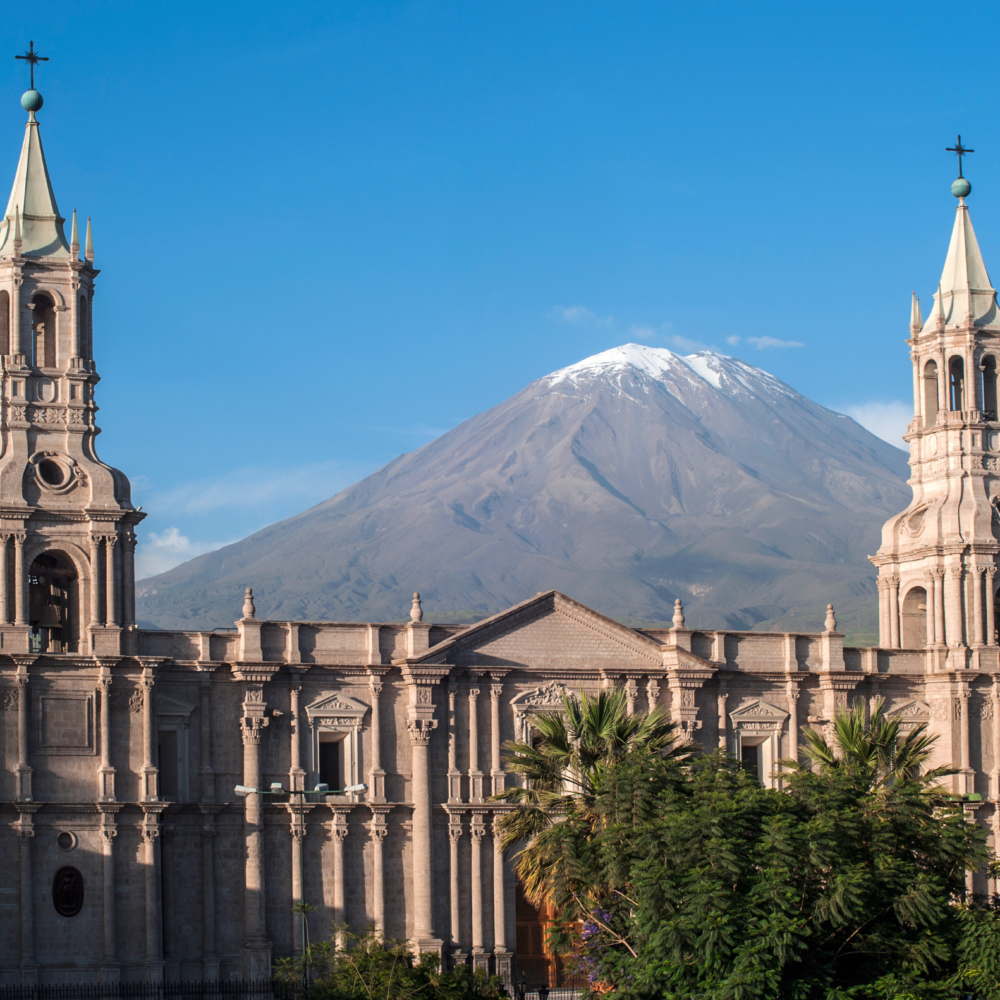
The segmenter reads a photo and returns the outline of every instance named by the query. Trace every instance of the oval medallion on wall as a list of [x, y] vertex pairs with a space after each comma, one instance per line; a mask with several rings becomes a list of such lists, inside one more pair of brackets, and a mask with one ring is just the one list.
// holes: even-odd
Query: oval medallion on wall
[[59, 869], [54, 876], [52, 892], [55, 909], [61, 916], [72, 917], [79, 913], [83, 905], [84, 893], [84, 886], [81, 873], [75, 868], [70, 866], [66, 866]]
[[937, 450], [937, 440], [935, 435], [930, 435], [925, 440], [926, 456], [933, 456]]

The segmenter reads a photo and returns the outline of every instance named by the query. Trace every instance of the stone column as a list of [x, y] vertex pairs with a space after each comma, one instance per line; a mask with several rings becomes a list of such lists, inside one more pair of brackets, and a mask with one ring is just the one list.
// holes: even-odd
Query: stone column
[[797, 705], [799, 694], [795, 681], [789, 680], [787, 684], [787, 695], [789, 716], [788, 721], [789, 759], [798, 760], [798, 726]]
[[13, 536], [15, 547], [15, 620], [14, 625], [27, 625], [26, 606], [26, 579], [24, 565], [24, 545], [27, 535], [23, 532], [15, 532]]
[[89, 535], [90, 547], [90, 626], [102, 625], [100, 591], [100, 536]]
[[29, 762], [29, 713], [30, 697], [28, 667], [26, 663], [22, 662], [17, 665], [16, 680], [18, 687], [17, 701], [18, 717], [18, 756], [16, 797], [19, 802], [30, 802], [32, 798], [32, 769]]
[[336, 947], [344, 948], [344, 931], [346, 927], [344, 847], [344, 841], [349, 831], [347, 817], [344, 813], [335, 810], [331, 824], [331, 832], [333, 840], [333, 857], [334, 899], [333, 912]]
[[289, 787], [293, 790], [304, 790], [305, 784], [305, 771], [302, 767], [302, 758], [301, 741], [303, 725], [301, 715], [300, 701], [301, 687], [301, 671], [291, 671], [290, 704], [291, 723], [290, 732], [290, 760]]
[[369, 829], [372, 840], [373, 874], [372, 884], [373, 888], [373, 921], [376, 932], [384, 937], [385, 929], [384, 857], [384, 841], [388, 831], [385, 818], [388, 807], [374, 811]]
[[880, 575], [876, 580], [878, 594], [879, 610], [879, 643], [884, 646], [889, 646], [891, 642], [889, 624], [888, 601], [888, 589], [885, 578]]
[[160, 883], [161, 896], [160, 903], [160, 917], [162, 948], [164, 963], [164, 979], [170, 981], [179, 979], [179, 963], [177, 958], [174, 920], [176, 910], [173, 871], [174, 840], [175, 826], [171, 823], [160, 825], [161, 835], [159, 839], [160, 863], [161, 870]]
[[485, 952], [483, 941], [484, 937], [483, 930], [482, 857], [481, 846], [486, 830], [482, 814], [474, 812], [470, 829], [471, 837], [471, 906], [472, 928], [472, 951], [474, 968], [488, 969], [488, 957]]
[[117, 535], [106, 535], [105, 540], [106, 601], [107, 608], [106, 613], [107, 625], [116, 627], [119, 623], [116, 576], [116, 559], [115, 554], [117, 543]]
[[103, 901], [103, 956], [101, 978], [103, 983], [114, 983], [120, 980], [120, 969], [117, 958], [116, 876], [115, 871], [114, 842], [116, 831], [114, 815], [106, 813], [102, 815], [101, 829], [103, 861], [102, 877]]
[[985, 568], [986, 630], [986, 646], [996, 646], [995, 595], [995, 583], [996, 565], [990, 565]]
[[952, 566], [946, 570], [946, 639], [948, 647], [953, 647], [964, 644], [962, 585], [962, 566]]
[[479, 768], [478, 702], [480, 691], [477, 677], [471, 676], [470, 683], [468, 704], [469, 708], [469, 790], [470, 802], [479, 803], [483, 801], [483, 776]]
[[974, 633], [972, 645], [977, 647], [984, 646], [983, 599], [984, 567], [974, 566], [970, 576], [971, 597], [973, 604], [973, 625]]
[[959, 778], [961, 785], [959, 790], [960, 794], [966, 794], [974, 791], [974, 774], [970, 766], [970, 734], [969, 705], [970, 691], [965, 684], [960, 684], [959, 695], [955, 703], [960, 723], [960, 753], [961, 771]]
[[302, 883], [303, 863], [303, 854], [305, 830], [304, 816], [300, 817], [296, 803], [289, 804], [291, 834], [292, 896], [292, 926], [293, 956], [298, 957], [303, 953], [303, 915], [295, 910], [303, 901], [304, 888]]
[[900, 629], [898, 593], [899, 589], [899, 576], [888, 577], [890, 641], [891, 648], [900, 648]]
[[935, 616], [934, 614], [935, 602], [935, 579], [932, 574], [928, 576], [926, 583], [925, 640], [926, 646], [933, 646], [936, 641]]
[[158, 797], [158, 771], [153, 764], [153, 755], [154, 741], [156, 737], [153, 710], [153, 690], [155, 678], [153, 668], [145, 665], [140, 681], [142, 689], [143, 739], [143, 759], [141, 785], [141, 796], [143, 801], [155, 801]]
[[931, 571], [934, 582], [934, 619], [935, 643], [940, 646], [946, 645], [944, 606], [944, 570], [936, 568]]
[[503, 686], [502, 682], [497, 675], [493, 675], [493, 682], [490, 686], [491, 706], [491, 786], [492, 794], [496, 795], [504, 790], [505, 778], [501, 762], [501, 733], [500, 702]]
[[214, 850], [216, 831], [213, 811], [203, 809], [203, 819], [201, 831], [202, 905], [202, 928], [203, 978], [207, 981], [215, 981], [219, 979], [220, 966], [215, 933], [216, 922], [215, 891], [216, 872]]
[[497, 825], [502, 814], [493, 813], [493, 840], [494, 846], [493, 869], [493, 907], [495, 972], [504, 982], [509, 992], [511, 987], [511, 968], [512, 956], [507, 947], [506, 940], [506, 904], [505, 881], [505, 863], [504, 854], [500, 847], [500, 832]]
[[159, 817], [156, 811], [145, 811], [142, 832], [145, 850], [144, 864], [145, 882], [146, 978], [147, 982], [163, 982], [163, 960], [161, 916], [162, 912], [160, 896], [161, 877], [160, 870]]
[[451, 675], [448, 684], [448, 802], [461, 802], [461, 775], [457, 767], [457, 742], [455, 677]]
[[628, 678], [625, 685], [625, 689], [627, 701], [627, 713], [630, 717], [635, 714], [636, 702], [638, 691], [638, 686], [634, 678]]
[[728, 693], [724, 692], [718, 695], [717, 700], [717, 714], [718, 742], [720, 749], [726, 750], [728, 747], [728, 731], [726, 707], [728, 697]]
[[381, 675], [370, 672], [369, 681], [372, 709], [371, 738], [371, 767], [369, 783], [370, 785], [369, 796], [372, 801], [379, 802], [385, 802], [385, 793], [384, 789], [385, 773], [381, 766], [381, 752], [380, 697], [383, 686]]
[[[12, 280], [10, 307], [10, 350], [12, 356], [22, 354], [20, 333], [21, 325], [21, 311], [22, 307], [21, 296], [21, 288], [23, 281], [19, 267]], [[23, 364], [23, 357], [19, 363]]]
[[[995, 804], [995, 815], [1000, 821], [1000, 676], [994, 675], [991, 693], [992, 699], [992, 746], [993, 766], [991, 774], [991, 794]], [[1000, 850], [1000, 839], [994, 847]]]
[[[264, 979], [270, 976], [270, 947], [265, 930], [263, 815], [260, 794], [253, 793], [246, 796], [244, 828], [245, 850], [245, 873], [243, 979]], [[260, 778], [259, 753], [262, 733], [269, 721], [264, 714], [266, 707], [261, 686], [248, 687], [243, 705], [243, 716], [240, 721], [244, 752], [243, 785], [259, 789]]]
[[121, 559], [122, 593], [122, 625], [127, 628], [135, 626], [135, 594], [134, 571], [134, 555], [136, 543], [135, 533], [129, 530], [122, 534]]
[[199, 773], [201, 781], [200, 796], [201, 803], [210, 803], [215, 801], [214, 770], [212, 763], [212, 721], [211, 702], [212, 680], [211, 668], [199, 668], [200, 736], [200, 764]]
[[[659, 705], [659, 692], [660, 686], [657, 678], [650, 678], [647, 683], [647, 708], [651, 712]], [[515, 734], [516, 738], [520, 738], [520, 734]]]
[[452, 813], [449, 818], [450, 863], [449, 867], [450, 875], [450, 934], [452, 950], [460, 949], [460, 905], [459, 882], [459, 847], [462, 834], [462, 822], [460, 814]]
[[33, 875], [31, 842], [34, 835], [32, 813], [35, 807], [19, 808], [19, 816], [16, 826], [20, 849], [20, 888], [18, 921], [20, 928], [20, 961], [21, 981], [23, 985], [35, 984], [37, 980], [37, 966], [35, 960], [33, 901], [34, 879]]
[[8, 603], [7, 590], [8, 568], [8, 541], [10, 537], [10, 533], [0, 533], [0, 624], [6, 625], [11, 623]]
[[110, 669], [107, 665], [102, 665], [99, 678], [100, 704], [100, 763], [98, 777], [99, 800], [106, 802], [115, 801], [115, 771], [110, 762], [110, 716], [111, 712], [110, 695], [112, 680]]

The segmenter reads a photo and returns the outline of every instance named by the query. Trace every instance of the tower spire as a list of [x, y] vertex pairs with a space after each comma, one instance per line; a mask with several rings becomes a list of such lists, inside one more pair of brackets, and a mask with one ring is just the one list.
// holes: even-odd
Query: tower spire
[[[911, 329], [914, 333], [919, 332], [923, 324], [919, 299], [914, 291], [912, 294], [911, 309], [911, 321], [910, 323]], [[75, 225], [75, 214], [74, 216], [74, 227]]]
[[91, 219], [88, 215], [85, 242], [85, 260], [92, 262], [94, 259], [94, 253], [92, 235]]
[[77, 218], [77, 210], [74, 208], [72, 215], [71, 234], [70, 242], [71, 250], [71, 255], [75, 258], [79, 258], [79, 240]]

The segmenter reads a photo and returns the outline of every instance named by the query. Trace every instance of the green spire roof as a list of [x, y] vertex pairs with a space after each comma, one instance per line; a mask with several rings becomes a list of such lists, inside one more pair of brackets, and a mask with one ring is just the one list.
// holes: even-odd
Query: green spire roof
[[70, 258], [70, 249], [63, 230], [64, 220], [59, 214], [48, 172], [39, 132], [39, 125], [32, 110], [29, 116], [16, 175], [4, 218], [0, 225], [0, 256], [13, 256], [14, 225], [15, 215], [19, 214], [21, 221], [22, 255], [30, 257], [47, 257]]

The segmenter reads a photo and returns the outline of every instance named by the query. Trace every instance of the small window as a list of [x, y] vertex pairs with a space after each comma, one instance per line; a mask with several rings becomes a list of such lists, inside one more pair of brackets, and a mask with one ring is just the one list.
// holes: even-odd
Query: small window
[[741, 747], [741, 763], [745, 769], [751, 773], [755, 778], [760, 779], [760, 745], [748, 746], [743, 744]]
[[343, 758], [344, 738], [343, 734], [333, 733], [321, 733], [319, 742], [318, 781], [322, 783], [326, 783], [331, 791], [343, 789]]
[[179, 798], [179, 742], [177, 730], [160, 730], [158, 736], [158, 784], [160, 798], [176, 800]]
[[996, 357], [987, 354], [981, 361], [982, 381], [982, 407], [984, 420], [997, 420], [997, 366]]

